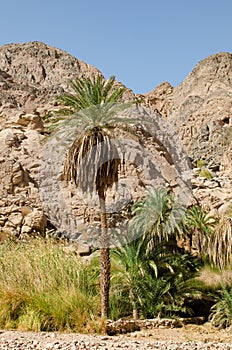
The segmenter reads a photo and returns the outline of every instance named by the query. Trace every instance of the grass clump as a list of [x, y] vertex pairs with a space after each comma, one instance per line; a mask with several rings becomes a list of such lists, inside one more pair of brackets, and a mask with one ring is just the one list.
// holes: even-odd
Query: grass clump
[[0, 246], [0, 327], [36, 331], [77, 331], [75, 332], [96, 331], [100, 332], [104, 329], [104, 325], [100, 318], [100, 301], [98, 283], [98, 277], [99, 273], [97, 268], [84, 262], [76, 255], [66, 253], [62, 244], [37, 239], [26, 243], [17, 243], [11, 242], [5, 243]]
[[197, 159], [196, 161], [196, 165], [199, 170], [198, 175], [209, 180], [211, 180], [213, 177], [212, 173], [207, 169], [206, 165], [206, 161], [202, 159]]

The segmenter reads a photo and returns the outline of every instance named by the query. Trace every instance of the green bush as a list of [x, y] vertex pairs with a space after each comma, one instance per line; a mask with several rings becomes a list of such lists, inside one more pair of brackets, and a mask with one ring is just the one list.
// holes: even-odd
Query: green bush
[[182, 251], [175, 254], [171, 253], [165, 244], [161, 244], [154, 246], [150, 252], [147, 248], [147, 243], [142, 236], [128, 243], [114, 249], [111, 253], [111, 258], [113, 270], [112, 273], [112, 291], [114, 298], [114, 303], [120, 306], [121, 317], [132, 316], [133, 311], [136, 311], [140, 318], [152, 318], [158, 316], [166, 317], [177, 316], [184, 313], [189, 315], [190, 311], [185, 305], [185, 300], [192, 296], [199, 296], [200, 292], [197, 288], [197, 283], [193, 283], [193, 279], [199, 270], [200, 266], [199, 260], [195, 257]]

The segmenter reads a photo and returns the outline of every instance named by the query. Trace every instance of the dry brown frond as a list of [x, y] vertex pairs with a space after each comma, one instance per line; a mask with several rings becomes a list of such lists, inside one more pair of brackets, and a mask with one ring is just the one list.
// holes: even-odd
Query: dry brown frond
[[227, 217], [223, 219], [222, 220], [222, 221], [215, 229], [211, 237], [210, 236], [209, 256], [212, 263], [219, 268], [222, 269], [226, 267], [230, 266], [231, 262], [232, 244], [232, 222], [231, 218]]
[[95, 127], [74, 141], [68, 152], [64, 166], [64, 178], [68, 181], [73, 180], [77, 187], [83, 192], [93, 193], [95, 190], [98, 194], [101, 188], [104, 192], [118, 180], [118, 174], [120, 163], [120, 158], [114, 141], [109, 134], [102, 129], [97, 127]]

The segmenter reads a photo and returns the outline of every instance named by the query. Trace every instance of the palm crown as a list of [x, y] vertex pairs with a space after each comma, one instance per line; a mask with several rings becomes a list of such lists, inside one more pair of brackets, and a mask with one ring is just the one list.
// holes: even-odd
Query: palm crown
[[69, 81], [70, 86], [74, 92], [74, 94], [65, 94], [58, 97], [58, 100], [63, 104], [68, 107], [66, 110], [68, 114], [72, 114], [77, 111], [83, 110], [89, 107], [105, 104], [118, 102], [122, 97], [127, 88], [123, 87], [118, 87], [113, 89], [115, 82], [115, 76], [111, 76], [107, 82], [100, 74], [91, 78], [83, 77], [73, 80]]
[[120, 116], [120, 112], [131, 106], [131, 102], [126, 103], [122, 102], [118, 103], [122, 98], [123, 93], [127, 90], [123, 87], [115, 87], [115, 76], [110, 77], [106, 82], [102, 76], [98, 75], [97, 77], [89, 78], [83, 77], [69, 83], [75, 93], [62, 95], [57, 99], [66, 106], [59, 111], [67, 115], [71, 116], [71, 120], [66, 121], [66, 125], [71, 128], [75, 127], [77, 131], [77, 137], [68, 151], [64, 166], [64, 176], [67, 181], [72, 179], [79, 189], [83, 192], [87, 192], [91, 194], [95, 189], [100, 197], [105, 196], [107, 188], [113, 185], [117, 180], [120, 161], [113, 134], [113, 129], [120, 124], [127, 124], [133, 122], [133, 120]]

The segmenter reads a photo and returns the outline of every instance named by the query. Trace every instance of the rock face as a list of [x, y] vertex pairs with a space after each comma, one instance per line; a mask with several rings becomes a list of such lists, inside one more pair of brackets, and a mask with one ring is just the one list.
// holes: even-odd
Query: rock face
[[42, 232], [48, 223], [38, 192], [38, 176], [42, 143], [44, 136], [44, 125], [42, 117], [56, 108], [56, 95], [67, 89], [67, 80], [84, 74], [87, 76], [100, 73], [97, 69], [75, 58], [61, 50], [51, 47], [39, 42], [34, 42], [25, 44], [11, 44], [0, 47], [0, 167], [0, 238], [10, 234], [19, 235], [30, 233], [34, 230]]
[[[112, 204], [109, 210], [115, 212], [115, 222], [119, 221], [118, 214], [125, 198], [128, 205], [142, 196], [145, 192], [145, 186], [154, 182], [175, 189], [179, 180], [178, 165], [188, 168], [185, 152], [178, 148], [178, 140], [168, 142], [169, 136], [168, 122], [177, 130], [190, 157], [198, 168], [194, 170], [192, 183], [194, 196], [210, 209], [214, 208], [225, 211], [232, 199], [231, 192], [231, 139], [232, 135], [231, 102], [232, 89], [230, 83], [232, 76], [232, 54], [223, 53], [209, 57], [198, 64], [183, 83], [175, 89], [168, 83], [161, 84], [158, 88], [144, 96], [146, 104], [152, 112], [152, 122], [155, 132], [148, 137], [139, 130], [135, 130], [140, 141], [132, 140], [126, 145], [128, 157], [126, 165], [120, 177], [120, 190], [115, 197], [115, 190], [108, 194]], [[46, 159], [43, 152], [46, 136], [45, 117], [58, 108], [56, 96], [68, 90], [68, 80], [82, 75], [89, 76], [101, 73], [95, 68], [75, 58], [63, 51], [38, 42], [22, 44], [11, 44], [0, 47], [0, 240], [8, 235], [21, 236], [31, 234], [35, 231], [43, 232], [51, 224], [47, 209], [41, 199], [40, 186], [40, 174], [41, 156], [44, 163], [49, 165], [50, 156]], [[64, 185], [64, 195], [77, 219], [80, 231], [89, 238], [88, 228], [94, 223], [96, 233], [99, 226], [99, 217], [93, 200], [91, 209], [85, 202], [85, 198], [79, 198], [74, 189]], [[52, 204], [55, 196], [53, 211], [57, 211], [60, 199], [51, 193], [49, 200]], [[70, 213], [64, 211], [59, 214], [63, 221], [70, 220]], [[135, 97], [129, 88], [124, 97], [126, 99]], [[48, 170], [45, 175], [48, 184], [51, 179]], [[141, 114], [145, 113], [142, 106], [136, 113]], [[160, 114], [164, 123], [159, 124]], [[55, 154], [57, 145], [53, 145]], [[116, 199], [118, 207], [112, 201]], [[130, 193], [125, 195], [130, 187]], [[121, 215], [128, 215], [122, 211]], [[141, 152], [146, 148], [146, 153]]]
[[164, 83], [159, 86], [153, 91], [145, 95], [145, 102], [156, 109], [172, 123], [178, 132], [195, 166], [199, 163], [203, 164], [203, 167], [211, 172], [212, 179], [207, 179], [196, 175], [202, 172], [200, 168], [195, 172], [193, 181], [194, 193], [197, 198], [204, 203], [207, 208], [218, 208], [225, 203], [232, 200], [231, 190], [232, 186], [232, 163], [231, 163], [232, 151], [232, 54], [228, 53], [218, 53], [207, 58], [198, 63], [186, 79], [177, 88], [172, 88], [169, 83]]

